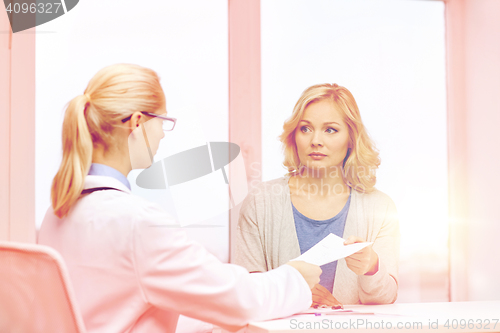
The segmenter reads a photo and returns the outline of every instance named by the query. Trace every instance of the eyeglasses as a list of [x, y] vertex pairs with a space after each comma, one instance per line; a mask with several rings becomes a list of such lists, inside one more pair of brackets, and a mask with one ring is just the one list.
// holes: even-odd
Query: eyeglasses
[[[139, 111], [143, 114], [153, 117], [159, 118], [163, 120], [163, 122], [162, 126], [164, 131], [171, 131], [174, 129], [176, 122], [176, 118], [173, 118], [160, 115], [153, 113], [143, 111]], [[124, 123], [130, 120], [132, 116], [132, 115], [129, 116], [121, 120]]]

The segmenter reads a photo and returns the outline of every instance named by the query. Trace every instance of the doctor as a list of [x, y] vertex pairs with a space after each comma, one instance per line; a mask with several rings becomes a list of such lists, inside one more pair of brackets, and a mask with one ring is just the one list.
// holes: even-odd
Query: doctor
[[52, 206], [46, 214], [39, 235], [39, 243], [51, 246], [61, 253], [67, 265], [81, 313], [88, 332], [174, 332], [180, 314], [212, 323], [229, 330], [236, 330], [252, 320], [263, 320], [291, 315], [311, 306], [311, 288], [319, 282], [320, 268], [303, 262], [290, 262], [274, 270], [260, 274], [249, 274], [245, 268], [235, 265], [222, 263], [199, 244], [188, 239], [182, 229], [166, 227], [173, 219], [160, 207], [132, 194], [126, 176], [134, 168], [148, 167], [166, 130], [172, 130], [176, 120], [166, 116], [165, 99], [157, 74], [152, 70], [134, 65], [120, 64], [104, 68], [91, 79], [83, 95], [75, 97], [68, 105], [63, 124], [63, 159], [52, 185]]

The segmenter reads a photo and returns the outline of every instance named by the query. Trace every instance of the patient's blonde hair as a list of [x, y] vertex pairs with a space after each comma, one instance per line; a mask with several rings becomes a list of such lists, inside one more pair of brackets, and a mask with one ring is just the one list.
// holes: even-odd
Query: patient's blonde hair
[[92, 154], [95, 147], [100, 146], [107, 150], [113, 147], [114, 143], [113, 133], [115, 127], [124, 124], [120, 121], [138, 111], [156, 112], [160, 108], [165, 106], [165, 97], [159, 81], [158, 75], [152, 70], [137, 65], [127, 64], [116, 64], [102, 69], [91, 79], [83, 95], [78, 96], [70, 101], [65, 112], [62, 133], [63, 158], [59, 169], [52, 182], [51, 195], [52, 205], [55, 215], [61, 218], [67, 214], [82, 192], [85, 178], [88, 173], [92, 160]]
[[323, 100], [330, 100], [335, 108], [340, 112], [348, 128], [349, 136], [349, 149], [345, 158], [342, 173], [343, 179], [348, 186], [360, 192], [369, 192], [373, 190], [376, 182], [375, 171], [380, 164], [380, 160], [378, 152], [374, 144], [368, 135], [362, 122], [358, 107], [354, 98], [350, 91], [336, 84], [319, 84], [307, 88], [302, 94], [295, 106], [292, 114], [290, 118], [286, 120], [283, 126], [283, 132], [280, 136], [285, 156], [283, 164], [288, 171], [288, 175], [299, 174], [303, 167], [298, 155], [295, 139], [295, 133], [298, 124], [303, 117], [305, 110], [310, 104]]

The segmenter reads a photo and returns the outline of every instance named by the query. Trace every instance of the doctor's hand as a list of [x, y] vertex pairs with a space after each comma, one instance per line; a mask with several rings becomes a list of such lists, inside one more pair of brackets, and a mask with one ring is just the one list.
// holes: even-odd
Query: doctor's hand
[[311, 289], [317, 284], [318, 284], [320, 280], [320, 276], [322, 272], [321, 268], [319, 266], [307, 263], [303, 261], [290, 261], [286, 264], [293, 267], [299, 271]]
[[335, 309], [343, 309], [343, 305], [330, 293], [328, 289], [317, 283], [312, 290], [312, 298], [313, 302], [311, 306], [316, 308], [319, 307], [331, 307]]
[[[358, 275], [371, 275], [375, 274], [378, 270], [378, 256], [376, 252], [372, 249], [372, 245], [370, 245], [357, 252], [345, 258], [347, 266], [349, 269]], [[344, 245], [347, 245], [356, 243], [365, 242], [362, 238], [351, 236], [344, 242]]]

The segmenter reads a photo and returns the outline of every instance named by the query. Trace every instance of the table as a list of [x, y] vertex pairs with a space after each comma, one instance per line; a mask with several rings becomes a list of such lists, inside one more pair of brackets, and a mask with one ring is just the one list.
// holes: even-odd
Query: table
[[411, 303], [401, 303], [385, 305], [357, 305], [345, 306], [346, 309], [367, 313], [376, 313], [372, 315], [353, 314], [349, 315], [297, 315], [281, 319], [259, 322], [251, 322], [244, 332], [250, 333], [329, 332], [335, 331], [350, 332], [394, 332], [398, 331], [423, 333], [428, 332], [500, 332], [500, 301], [472, 301], [468, 302]]

